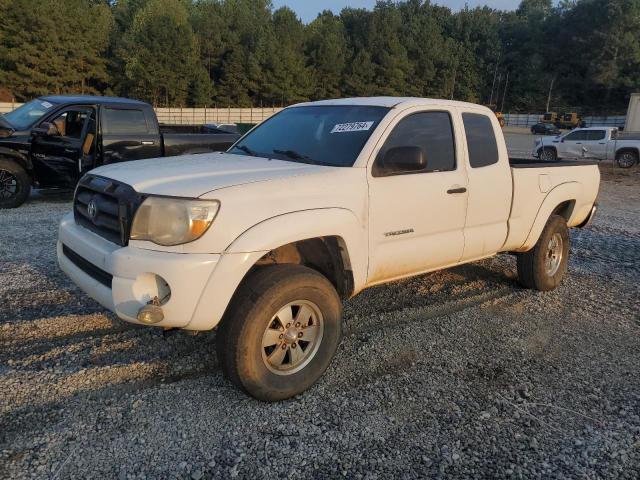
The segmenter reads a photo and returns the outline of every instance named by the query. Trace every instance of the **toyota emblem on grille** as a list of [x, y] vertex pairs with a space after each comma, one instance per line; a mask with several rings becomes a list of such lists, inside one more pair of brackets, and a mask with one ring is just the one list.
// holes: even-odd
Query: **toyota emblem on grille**
[[98, 213], [98, 209], [95, 200], [92, 199], [88, 204], [87, 207], [87, 212], [90, 218], [93, 220], [95, 219]]

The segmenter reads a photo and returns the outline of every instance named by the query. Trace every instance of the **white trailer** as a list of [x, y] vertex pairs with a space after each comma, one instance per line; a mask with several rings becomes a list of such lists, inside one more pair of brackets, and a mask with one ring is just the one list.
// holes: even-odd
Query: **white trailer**
[[640, 93], [633, 93], [630, 98], [625, 123], [624, 132], [640, 132]]

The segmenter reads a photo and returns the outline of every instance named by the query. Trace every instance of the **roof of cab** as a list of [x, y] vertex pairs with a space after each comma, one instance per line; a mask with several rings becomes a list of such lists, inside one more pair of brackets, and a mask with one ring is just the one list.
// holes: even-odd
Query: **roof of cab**
[[48, 96], [43, 96], [38, 98], [55, 104], [68, 103], [80, 103], [103, 104], [125, 104], [146, 105], [150, 105], [146, 103], [138, 100], [117, 97], [82, 95], [52, 95]]
[[293, 107], [306, 106], [324, 106], [341, 105], [364, 106], [377, 106], [390, 108], [394, 108], [400, 106], [425, 106], [429, 105], [450, 106], [459, 106], [467, 108], [471, 107], [480, 108], [488, 108], [481, 105], [465, 102], [441, 99], [424, 98], [416, 97], [400, 97], [381, 96], [377, 97], [359, 97], [336, 99], [324, 100], [312, 102], [306, 102], [293, 105]]

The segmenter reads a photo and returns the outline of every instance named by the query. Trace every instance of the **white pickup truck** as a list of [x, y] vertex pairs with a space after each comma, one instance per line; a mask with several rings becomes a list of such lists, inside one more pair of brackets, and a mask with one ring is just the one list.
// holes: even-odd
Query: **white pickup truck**
[[629, 168], [638, 163], [640, 156], [640, 133], [632, 133], [620, 132], [617, 127], [591, 127], [575, 129], [562, 135], [554, 137], [543, 137], [536, 140], [533, 152], [534, 156], [546, 161], [554, 161], [560, 159], [591, 159], [599, 161], [608, 160], [614, 160], [622, 168]]
[[218, 327], [216, 338], [219, 360], [227, 377], [256, 398], [272, 401], [289, 397], [309, 388], [328, 367], [341, 337], [341, 302], [370, 286], [489, 257], [501, 252], [515, 252], [520, 283], [529, 289], [548, 290], [555, 288], [566, 273], [569, 250], [569, 227], [585, 227], [593, 217], [599, 186], [599, 167], [588, 162], [547, 164], [539, 160], [512, 160], [511, 165], [499, 123], [491, 110], [469, 103], [430, 99], [381, 97], [321, 101], [290, 106], [253, 129], [226, 152], [121, 163], [95, 169], [82, 178], [75, 193], [73, 212], [64, 217], [59, 228], [58, 257], [60, 266], [84, 291], [127, 322], [202, 331]]

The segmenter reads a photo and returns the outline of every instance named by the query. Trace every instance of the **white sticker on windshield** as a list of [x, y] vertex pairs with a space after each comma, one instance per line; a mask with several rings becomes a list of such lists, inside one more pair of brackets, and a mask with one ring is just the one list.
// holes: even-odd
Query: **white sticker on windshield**
[[50, 103], [46, 101], [41, 101], [41, 105], [46, 108], [48, 109], [52, 107], [53, 105]]
[[374, 121], [366, 121], [364, 122], [356, 122], [337, 124], [334, 126], [330, 133], [340, 133], [360, 131], [366, 131], [370, 129], [374, 123]]

